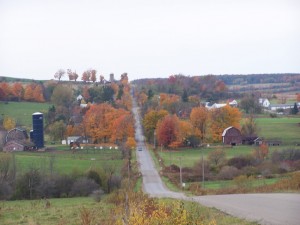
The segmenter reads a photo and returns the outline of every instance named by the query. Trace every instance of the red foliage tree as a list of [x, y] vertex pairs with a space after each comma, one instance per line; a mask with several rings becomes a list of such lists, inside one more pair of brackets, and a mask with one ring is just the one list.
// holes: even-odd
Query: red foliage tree
[[179, 133], [178, 130], [179, 126], [178, 125], [179, 120], [178, 120], [177, 116], [175, 116], [169, 115], [165, 117], [160, 121], [158, 122], [157, 129], [157, 139], [159, 143], [160, 144], [166, 147], [169, 147], [172, 143], [177, 141], [178, 133]]

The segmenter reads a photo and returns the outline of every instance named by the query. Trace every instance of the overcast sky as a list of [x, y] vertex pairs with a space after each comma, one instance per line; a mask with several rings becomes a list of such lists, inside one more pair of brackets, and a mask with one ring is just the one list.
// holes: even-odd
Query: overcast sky
[[270, 73], [300, 72], [300, 1], [295, 0], [151, 0], [27, 0], [0, 0], [0, 76], [23, 77], [33, 79], [52, 79], [55, 72], [60, 68], [76, 70], [80, 76], [85, 69], [94, 68], [108, 79], [110, 73], [114, 73], [116, 78], [120, 78], [120, 73], [127, 72], [130, 80], [141, 78], [162, 77], [180, 73], [186, 75]]

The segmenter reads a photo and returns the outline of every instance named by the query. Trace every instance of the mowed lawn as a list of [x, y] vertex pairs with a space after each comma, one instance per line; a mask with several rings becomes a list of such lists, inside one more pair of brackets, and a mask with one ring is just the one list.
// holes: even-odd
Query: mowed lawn
[[[113, 166], [118, 174], [122, 165], [121, 152], [118, 150], [98, 150], [97, 152], [89, 151], [89, 153], [83, 152], [78, 152], [74, 154], [70, 151], [54, 151], [50, 153], [40, 152], [16, 152], [15, 154], [17, 171], [19, 171], [22, 173], [27, 171], [31, 168], [37, 168], [44, 172], [49, 173], [52, 167], [52, 172], [63, 174], [69, 174], [75, 172], [83, 173], [91, 169], [95, 169], [102, 168], [106, 166]], [[0, 158], [2, 154], [8, 154], [6, 153], [0, 153]]]
[[19, 125], [24, 126], [29, 129], [32, 127], [32, 114], [36, 112], [46, 113], [51, 105], [53, 104], [48, 103], [44, 103], [24, 102], [8, 102], [7, 104], [3, 102], [0, 102], [0, 113], [10, 117], [11, 117], [16, 120]]

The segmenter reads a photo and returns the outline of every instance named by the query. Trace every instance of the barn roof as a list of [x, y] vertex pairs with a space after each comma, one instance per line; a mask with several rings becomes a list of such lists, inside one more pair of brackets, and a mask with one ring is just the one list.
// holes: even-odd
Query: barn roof
[[223, 131], [222, 136], [223, 138], [226, 134], [227, 132], [228, 131], [233, 128], [234, 129], [238, 130], [240, 133], [239, 129], [238, 129], [235, 127], [231, 126], [227, 128]]

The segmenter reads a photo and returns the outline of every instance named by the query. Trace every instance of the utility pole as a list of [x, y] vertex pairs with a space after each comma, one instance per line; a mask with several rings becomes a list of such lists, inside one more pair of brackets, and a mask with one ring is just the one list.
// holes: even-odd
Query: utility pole
[[156, 149], [156, 130], [154, 128], [154, 149]]
[[180, 168], [179, 166], [180, 170], [180, 180], [181, 188], [183, 186], [182, 179], [182, 168], [181, 161], [181, 157], [179, 157], [179, 164]]
[[202, 152], [202, 183], [201, 187], [202, 185], [204, 189], [204, 184], [205, 186], [204, 181], [205, 181], [204, 176], [205, 172], [204, 174], [204, 158], [203, 154], [204, 156], [203, 152], [203, 148], [201, 152]]

